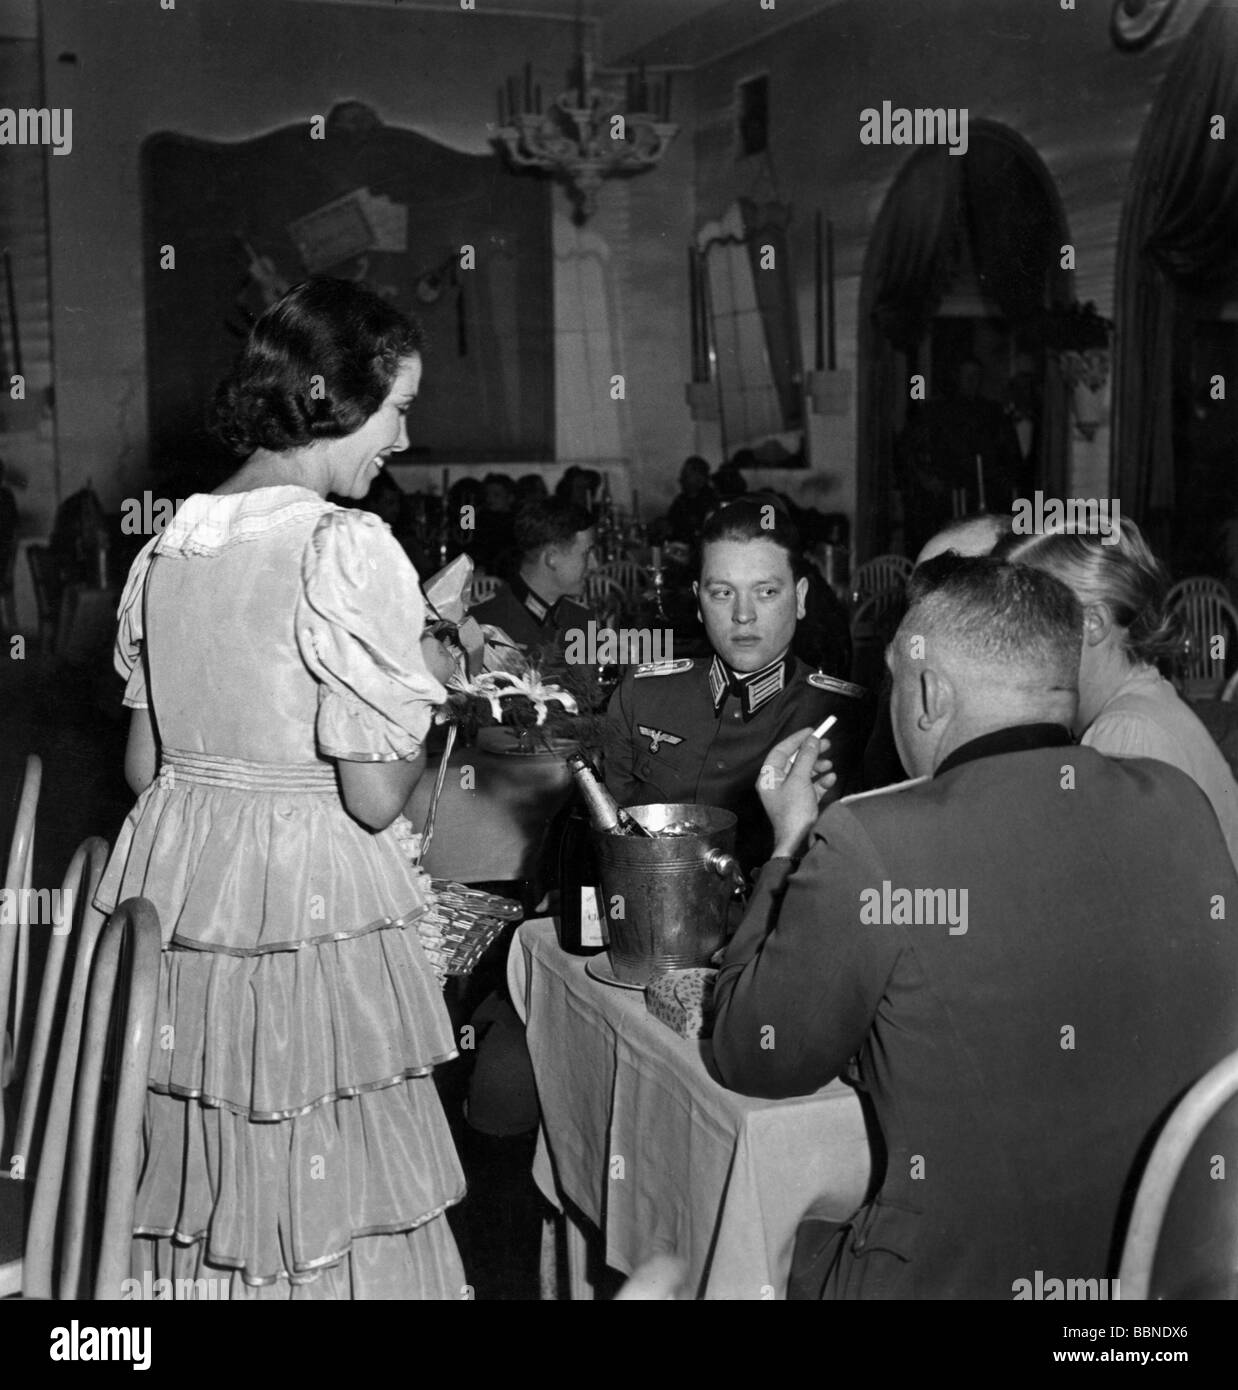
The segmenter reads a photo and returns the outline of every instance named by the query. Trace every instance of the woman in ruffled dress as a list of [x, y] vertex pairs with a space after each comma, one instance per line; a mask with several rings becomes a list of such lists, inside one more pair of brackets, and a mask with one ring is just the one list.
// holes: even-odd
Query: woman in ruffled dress
[[125, 772], [139, 798], [123, 829], [96, 898], [103, 911], [136, 894], [153, 901], [163, 928], [162, 978], [135, 1224], [133, 1274], [176, 1280], [221, 1279], [230, 1298], [461, 1298], [468, 1290], [445, 1213], [466, 1188], [431, 1072], [457, 1050], [439, 988], [416, 934], [428, 882], [408, 863], [391, 828], [424, 765], [419, 753], [450, 667], [421, 636], [424, 610], [415, 570], [378, 517], [328, 503], [327, 495], [362, 498], [389, 454], [407, 447], [405, 416], [417, 394], [422, 369], [419, 330], [394, 308], [359, 285], [321, 278], [301, 283], [264, 314], [214, 404], [215, 431], [244, 463], [213, 495], [193, 495], [135, 561], [121, 602], [116, 656], [132, 715]]

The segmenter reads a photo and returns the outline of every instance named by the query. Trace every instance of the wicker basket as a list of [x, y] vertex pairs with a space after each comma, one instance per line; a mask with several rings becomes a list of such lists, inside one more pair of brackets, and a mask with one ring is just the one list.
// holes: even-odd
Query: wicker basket
[[[467, 977], [508, 923], [522, 919], [524, 909], [514, 901], [448, 881], [430, 879], [430, 903], [416, 925], [427, 957], [443, 985], [449, 977]], [[398, 817], [394, 828], [403, 849], [413, 864], [419, 867], [432, 839], [435, 819], [449, 758], [455, 741], [455, 729], [453, 725], [449, 730], [424, 828], [419, 835], [403, 817]]]

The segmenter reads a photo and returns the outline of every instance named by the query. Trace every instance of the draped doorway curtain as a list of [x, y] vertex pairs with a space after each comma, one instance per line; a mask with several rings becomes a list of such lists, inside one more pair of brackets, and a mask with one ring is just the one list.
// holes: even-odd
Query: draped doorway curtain
[[[1179, 311], [1193, 298], [1221, 299], [1238, 293], [1238, 170], [1233, 151], [1238, 134], [1238, 8], [1215, 2], [1195, 23], [1160, 88], [1137, 151], [1119, 239], [1114, 433], [1110, 485], [1124, 512], [1138, 519], [1158, 554], [1170, 554], [1178, 489], [1174, 448], [1173, 383]], [[1216, 117], [1224, 119], [1224, 138], [1216, 138]]]
[[[967, 238], [985, 296], [994, 302], [1016, 333], [1050, 305], [1068, 303], [1072, 296], [1072, 274], [1060, 268], [1060, 247], [1070, 239], [1060, 201], [1049, 175], [1033, 149], [1015, 133], [992, 122], [971, 123], [968, 154], [957, 158], [938, 146], [919, 151], [904, 164], [887, 195], [868, 246], [863, 269], [859, 318], [859, 407], [856, 550], [861, 560], [890, 548], [897, 423], [909, 389], [910, 365], [958, 271], [960, 240]], [[1060, 497], [1066, 488], [1069, 420], [1065, 388], [1051, 353], [1044, 367], [1042, 423], [1044, 489]]]

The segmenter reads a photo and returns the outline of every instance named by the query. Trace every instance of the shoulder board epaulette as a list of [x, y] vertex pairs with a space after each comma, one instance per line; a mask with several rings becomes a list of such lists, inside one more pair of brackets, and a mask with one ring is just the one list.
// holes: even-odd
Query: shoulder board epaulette
[[930, 780], [929, 776], [922, 776], [908, 779], [898, 783], [853, 794], [840, 799], [837, 804], [844, 805], [850, 805], [863, 800], [903, 791]]
[[665, 676], [690, 671], [693, 667], [693, 662], [689, 657], [641, 664], [636, 667], [634, 675], [637, 679], [646, 677]]
[[830, 676], [820, 672], [814, 672], [807, 677], [808, 684], [816, 688], [854, 698], [864, 698], [868, 693], [865, 688], [856, 684]]

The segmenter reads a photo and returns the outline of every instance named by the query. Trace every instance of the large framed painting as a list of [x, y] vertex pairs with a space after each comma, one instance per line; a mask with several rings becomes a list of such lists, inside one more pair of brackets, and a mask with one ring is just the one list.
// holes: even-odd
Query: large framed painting
[[152, 466], [199, 488], [234, 467], [205, 431], [204, 408], [215, 385], [231, 366], [253, 321], [285, 288], [313, 273], [360, 280], [420, 319], [428, 338], [422, 392], [409, 422], [411, 444], [403, 462], [545, 461], [554, 457], [553, 272], [550, 188], [544, 180], [509, 170], [497, 156], [461, 154], [412, 131], [384, 125], [370, 109], [354, 102], [337, 106], [325, 121], [291, 126], [239, 143], [210, 142], [174, 133], [153, 134], [142, 147], [148, 391]]

